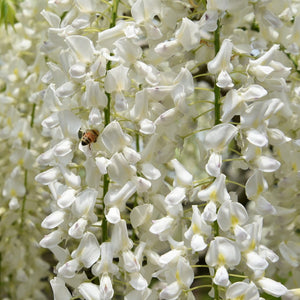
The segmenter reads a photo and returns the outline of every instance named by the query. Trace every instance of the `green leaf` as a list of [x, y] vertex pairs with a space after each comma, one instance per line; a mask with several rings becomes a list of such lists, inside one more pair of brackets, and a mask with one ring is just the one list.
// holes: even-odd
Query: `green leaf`
[[5, 24], [5, 27], [7, 27], [7, 25], [11, 25], [12, 27], [14, 25], [16, 21], [16, 16], [15, 18], [16, 12], [16, 8], [15, 4], [13, 0], [0, 0], [0, 24]]

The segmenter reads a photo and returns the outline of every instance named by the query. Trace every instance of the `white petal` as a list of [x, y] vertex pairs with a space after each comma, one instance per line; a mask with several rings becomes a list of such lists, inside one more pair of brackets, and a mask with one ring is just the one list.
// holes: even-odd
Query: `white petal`
[[108, 173], [111, 180], [119, 184], [120, 185], [122, 185], [128, 181], [135, 175], [136, 171], [135, 167], [129, 164], [122, 153], [118, 152], [113, 155], [110, 160], [110, 163], [108, 167]]
[[98, 241], [94, 234], [90, 233], [91, 232], [86, 232], [81, 240], [80, 244], [76, 250], [72, 252], [72, 258], [73, 258], [77, 257], [86, 268], [90, 268], [98, 259], [100, 256], [100, 247], [98, 243]]
[[221, 88], [230, 88], [234, 86], [234, 85], [230, 76], [227, 71], [223, 71], [223, 69], [219, 74], [218, 76], [216, 85]]
[[85, 215], [86, 216], [92, 211], [93, 211], [96, 200], [98, 193], [97, 191], [91, 188], [87, 188], [89, 189], [86, 189], [80, 193], [78, 195], [72, 207], [72, 211], [74, 215], [75, 216], [79, 218]]
[[128, 75], [129, 70], [130, 69], [122, 65], [121, 65], [109, 70], [106, 75], [104, 82], [105, 91], [109, 93], [116, 92], [120, 92], [126, 90], [130, 87], [130, 83]]
[[249, 300], [258, 300], [260, 299], [258, 289], [254, 283], [252, 282], [249, 284], [245, 282], [237, 282], [229, 286], [226, 292], [226, 299], [234, 299], [243, 298]]
[[167, 216], [161, 219], [153, 221], [153, 225], [150, 227], [149, 231], [154, 234], [158, 234], [162, 232], [171, 227], [172, 224], [174, 220], [173, 218]]
[[125, 22], [119, 22], [113, 27], [102, 31], [98, 33], [98, 42], [101, 47], [110, 49], [110, 47], [112, 48], [114, 42], [118, 39], [124, 36], [124, 31], [126, 24]]
[[230, 284], [229, 277], [228, 273], [225, 267], [223, 266], [222, 266], [218, 268], [214, 277], [213, 281], [216, 285], [225, 287], [229, 285]]
[[122, 129], [120, 125], [117, 121], [114, 121], [105, 127], [101, 135], [101, 139], [103, 143], [106, 148], [110, 153], [114, 153], [119, 151], [123, 149], [130, 141], [129, 137], [124, 134]]
[[165, 58], [166, 59], [170, 57], [176, 53], [182, 48], [178, 40], [174, 39], [175, 40], [165, 41], [164, 42], [157, 44], [157, 45], [154, 49], [155, 53]]
[[138, 261], [136, 256], [130, 251], [123, 251], [122, 256], [124, 263], [124, 268], [127, 272], [132, 273], [137, 272], [139, 271], [141, 266], [140, 265]]
[[222, 159], [222, 155], [214, 152], [212, 152], [207, 163], [205, 167], [206, 172], [210, 175], [216, 177], [218, 177], [221, 173]]
[[73, 188], [68, 188], [67, 190], [63, 192], [59, 198], [57, 199], [57, 203], [60, 208], [65, 208], [71, 206], [73, 202], [74, 202], [76, 198], [75, 197], [76, 190], [72, 189]]
[[276, 128], [269, 128], [271, 129], [267, 129], [268, 137], [269, 135], [269, 140], [270, 144], [275, 145], [279, 145], [283, 143], [291, 141], [291, 138], [288, 137], [284, 135], [284, 133], [280, 130]]
[[274, 69], [269, 66], [266, 66], [258, 65], [249, 68], [250, 73], [256, 77], [260, 82], [264, 81], [267, 76], [272, 73]]
[[53, 13], [49, 11], [47, 11], [43, 9], [40, 13], [45, 19], [49, 24], [52, 27], [57, 27], [55, 28], [59, 27], [59, 25], [61, 21], [60, 17]]
[[177, 159], [173, 159], [171, 162], [171, 163], [175, 170], [176, 174], [176, 185], [182, 186], [185, 187], [191, 186], [193, 181], [193, 177], [184, 167], [181, 163], [179, 163]]
[[129, 293], [124, 296], [124, 300], [135, 300], [146, 299], [144, 300], [151, 299], [149, 298], [152, 293], [151, 289], [149, 288], [146, 289], [142, 291], [133, 290], [129, 292]]
[[141, 171], [146, 178], [150, 180], [158, 180], [156, 179], [160, 178], [161, 174], [159, 170], [160, 169], [155, 168], [152, 164], [148, 163], [144, 163], [143, 165], [142, 163], [142, 167]]
[[117, 205], [122, 211], [123, 207], [123, 206], [126, 202], [136, 191], [136, 186], [133, 181], [129, 181], [120, 189], [112, 190], [112, 189], [108, 191], [108, 192], [105, 196], [104, 201], [106, 205], [111, 206]]
[[256, 160], [259, 170], [260, 170], [264, 172], [274, 172], [281, 166], [280, 162], [273, 158], [265, 156], [261, 156]]
[[[82, 98], [82, 105], [90, 107], [96, 107], [102, 109], [107, 106], [107, 102], [108, 100], [106, 95], [103, 90], [104, 89], [100, 89], [99, 82], [96, 81], [91, 79], [87, 79], [85, 82], [86, 88]], [[98, 116], [98, 118], [100, 117], [102, 116]]]
[[130, 220], [133, 227], [133, 228], [137, 228], [139, 226], [143, 224], [144, 224], [148, 219], [149, 221], [153, 211], [153, 205], [149, 204], [143, 204], [145, 205], [141, 205], [134, 207], [130, 214]]
[[205, 207], [202, 215], [204, 220], [208, 222], [213, 222], [217, 219], [216, 206], [214, 202], [210, 201], [209, 201], [207, 205]]
[[49, 128], [50, 129], [56, 127], [58, 124], [59, 126], [59, 121], [57, 113], [54, 113], [52, 114], [48, 117], [42, 121], [41, 125], [45, 128]]
[[119, 209], [116, 207], [112, 207], [112, 209], [111, 207], [106, 215], [106, 218], [109, 223], [114, 224], [118, 223], [119, 222], [121, 218]]
[[[273, 251], [265, 246], [261, 245], [259, 247], [259, 254], [266, 259], [272, 262], [273, 263], [277, 262], [279, 260], [279, 256]], [[280, 248], [280, 245], [279, 246]]]
[[237, 241], [240, 242], [244, 241], [245, 240], [250, 238], [250, 236], [245, 229], [244, 230], [241, 226], [237, 225], [236, 227], [235, 225], [234, 232], [235, 236]]
[[38, 183], [40, 183], [44, 185], [47, 185], [57, 180], [58, 178], [59, 172], [57, 168], [50, 168], [52, 169], [48, 169], [48, 170], [41, 173], [36, 176], [35, 179]]
[[251, 129], [247, 131], [247, 140], [252, 144], [258, 147], [263, 147], [267, 145], [268, 144], [268, 140], [267, 135], [254, 129]]
[[176, 259], [177, 261], [178, 257], [182, 254], [182, 251], [175, 249], [173, 249], [164, 254], [160, 256], [159, 261], [160, 264], [165, 265], [169, 264], [171, 262]]
[[82, 63], [78, 63], [73, 65], [72, 65], [69, 70], [69, 73], [71, 77], [78, 80], [81, 79], [85, 78], [86, 74], [86, 65]]
[[245, 91], [241, 93], [242, 98], [246, 101], [249, 100], [255, 100], [258, 98], [264, 97], [268, 93], [262, 86], [257, 84], [252, 84], [254, 85], [250, 85]]
[[15, 210], [19, 208], [20, 206], [20, 205], [17, 198], [16, 197], [12, 197], [10, 201], [9, 202], [9, 207], [11, 210]]
[[99, 170], [102, 175], [107, 174], [107, 167], [109, 166], [110, 162], [107, 158], [103, 157], [96, 157], [95, 162], [96, 160], [96, 164]]
[[249, 177], [249, 178], [246, 183], [246, 194], [249, 199], [254, 199], [269, 188], [267, 182], [263, 176], [263, 174], [261, 171], [257, 170]]
[[140, 153], [137, 152], [133, 149], [129, 147], [125, 147], [123, 150], [124, 157], [125, 157], [127, 161], [131, 164], [136, 164], [141, 158], [141, 157]]
[[294, 250], [287, 246], [288, 245], [284, 242], [281, 242], [279, 246], [279, 249], [281, 254], [285, 260], [289, 264], [293, 267], [298, 267], [299, 265], [298, 257]]
[[194, 278], [194, 272], [191, 266], [189, 261], [181, 256], [180, 255], [177, 265], [177, 270], [179, 277], [180, 282], [183, 284], [185, 288], [189, 288], [193, 282]]
[[170, 284], [161, 291], [159, 295], [159, 299], [178, 299], [179, 296], [181, 292], [181, 289], [177, 281], [174, 282]]
[[60, 170], [65, 179], [67, 184], [74, 188], [76, 188], [80, 187], [81, 183], [81, 177], [78, 175], [77, 175], [71, 171], [66, 167], [62, 166], [64, 165], [60, 165], [59, 164]]
[[71, 299], [72, 297], [72, 296], [69, 291], [65, 285], [65, 283], [62, 279], [58, 277], [54, 277], [54, 278], [50, 280], [50, 282], [54, 297], [54, 300], [62, 300]]
[[76, 0], [76, 5], [81, 13], [85, 13], [89, 14], [94, 12], [97, 11], [98, 8], [97, 3], [98, 5], [97, 1], [89, 0]]
[[175, 37], [187, 52], [199, 46], [200, 38], [200, 34], [199, 25], [195, 22], [194, 22], [187, 18], [183, 18], [179, 29], [175, 32]]
[[57, 231], [54, 231], [49, 234], [44, 236], [40, 243], [39, 243], [41, 247], [46, 248], [50, 248], [55, 246], [61, 242], [65, 234], [60, 230], [55, 230]]
[[212, 149], [216, 152], [219, 152], [223, 150], [235, 136], [237, 133], [237, 129], [234, 125], [223, 123], [225, 124], [220, 124], [215, 126], [210, 130], [208, 131], [206, 136], [205, 139], [205, 145], [207, 149]]
[[258, 270], [264, 270], [268, 267], [268, 263], [266, 260], [256, 253], [252, 251], [253, 252], [250, 252], [246, 255], [247, 259], [247, 263], [248, 267], [252, 269], [253, 271]]
[[84, 282], [78, 286], [78, 290], [80, 294], [84, 297], [85, 300], [94, 300], [101, 299], [100, 291], [98, 286], [92, 283], [86, 282]]
[[100, 298], [98, 299], [106, 299], [104, 300], [112, 299], [113, 295], [114, 295], [114, 291], [111, 280], [108, 274], [106, 273], [104, 273], [101, 278], [100, 283], [100, 288], [99, 286], [100, 294]]
[[66, 278], [72, 278], [76, 275], [75, 274], [79, 267], [79, 263], [78, 259], [73, 259], [63, 264], [60, 268], [59, 266], [58, 273], [59, 275]]
[[68, 233], [70, 236], [76, 239], [81, 239], [85, 231], [87, 223], [87, 220], [83, 218], [81, 218], [77, 221], [69, 228]]
[[229, 230], [232, 225], [232, 221], [231, 216], [232, 218], [230, 207], [230, 202], [228, 201], [229, 202], [224, 202], [221, 206], [218, 211], [217, 218], [218, 225], [219, 225], [221, 229], [225, 232]]
[[222, 106], [223, 114], [221, 120], [224, 122], [229, 122], [231, 118], [235, 115], [240, 114], [241, 109], [243, 101], [244, 100], [240, 95], [235, 89], [231, 89], [226, 95]]
[[147, 288], [148, 284], [144, 277], [139, 273], [133, 273], [131, 274], [130, 275], [130, 280], [129, 282], [132, 287], [136, 290], [141, 291]]
[[210, 73], [215, 74], [219, 73], [222, 70], [226, 70], [230, 72], [232, 68], [232, 66], [230, 62], [230, 60], [232, 53], [232, 49], [233, 45], [231, 41], [228, 39], [224, 39], [224, 40], [217, 55], [216, 55], [214, 59], [207, 64], [208, 70]]
[[64, 220], [65, 212], [61, 210], [57, 210], [59, 211], [55, 211], [51, 214], [45, 218], [41, 224], [41, 225], [43, 228], [52, 229], [56, 227], [62, 223], [64, 222]]
[[156, 125], [150, 120], [146, 119], [143, 119], [140, 123], [140, 130], [139, 130], [142, 134], [149, 135], [154, 133], [156, 129]]
[[171, 108], [161, 114], [154, 122], [155, 126], [167, 126], [171, 124], [177, 120], [180, 116], [180, 115], [177, 109], [175, 108]]
[[76, 87], [77, 87], [75, 83], [71, 82], [67, 82], [63, 84], [56, 90], [56, 95], [59, 97], [68, 97], [73, 95], [76, 91]]
[[255, 201], [256, 203], [256, 209], [259, 214], [264, 215], [274, 215], [278, 212], [277, 211], [272, 204], [263, 197], [264, 196], [259, 195]]
[[79, 60], [80, 61], [84, 63], [90, 63], [93, 61], [95, 50], [92, 41], [88, 38], [84, 36], [74, 35], [66, 37], [66, 41], [70, 47], [74, 52]]
[[140, 177], [134, 177], [133, 176], [132, 181], [135, 183], [136, 187], [138, 193], [142, 193], [147, 191], [152, 186], [151, 181], [144, 179], [146, 178]]
[[206, 249], [207, 245], [204, 240], [203, 236], [202, 236], [198, 234], [194, 234], [191, 241], [191, 247], [193, 250], [194, 251], [201, 251], [205, 249]]
[[64, 156], [72, 152], [72, 142], [70, 140], [66, 139], [58, 143], [54, 148], [54, 155], [59, 156]]
[[286, 287], [280, 283], [273, 280], [269, 278], [264, 277], [258, 281], [259, 284], [265, 292], [273, 296], [278, 297], [283, 295], [288, 291]]
[[166, 196], [165, 201], [168, 205], [176, 205], [180, 203], [185, 199], [186, 195], [185, 196], [186, 189], [182, 187], [176, 187]]
[[206, 263], [210, 266], [215, 266], [221, 264], [225, 264], [230, 267], [236, 266], [240, 262], [241, 256], [240, 250], [235, 242], [223, 237], [216, 237], [210, 244], [208, 251], [205, 258]]
[[80, 129], [81, 125], [81, 121], [79, 117], [77, 116], [72, 112], [68, 110], [62, 110], [64, 111], [60, 111], [58, 114], [60, 125], [62, 132], [65, 137], [74, 138], [72, 139], [78, 140], [78, 132]]

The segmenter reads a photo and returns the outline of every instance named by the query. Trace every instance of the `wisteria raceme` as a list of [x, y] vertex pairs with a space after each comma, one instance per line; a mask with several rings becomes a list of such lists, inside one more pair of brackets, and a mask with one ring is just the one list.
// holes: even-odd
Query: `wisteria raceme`
[[267, 1], [127, 0], [96, 1], [92, 0], [40, 1], [27, 0], [21, 3], [14, 28], [1, 26], [1, 102], [0, 115], [2, 144], [0, 163], [3, 173], [0, 214], [0, 297], [4, 299], [128, 299], [243, 299], [252, 300], [281, 298], [285, 300], [300, 300], [299, 201], [299, 105], [300, 91], [298, 63], [300, 42], [297, 38], [300, 8], [297, 1]]

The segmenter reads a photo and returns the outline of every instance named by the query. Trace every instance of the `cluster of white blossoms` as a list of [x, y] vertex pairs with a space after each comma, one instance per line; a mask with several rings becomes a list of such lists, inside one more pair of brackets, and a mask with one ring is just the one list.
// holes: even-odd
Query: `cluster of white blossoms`
[[[43, 258], [39, 242], [43, 235], [40, 224], [50, 210], [45, 205], [44, 198], [46, 194], [34, 180], [39, 171], [38, 165], [35, 161], [39, 153], [44, 150], [43, 138], [37, 128], [41, 126], [36, 121], [35, 116], [39, 101], [37, 96], [42, 87], [40, 82], [41, 72], [46, 72], [46, 66], [44, 57], [40, 52], [41, 45], [47, 31], [47, 26], [39, 12], [48, 5], [46, 1], [25, 1], [20, 4], [20, 11], [17, 15], [18, 21], [14, 27], [15, 28], [0, 26], [0, 155], [1, 178], [0, 185], [0, 299], [48, 299], [43, 291], [47, 287], [47, 283], [44, 279], [49, 276], [49, 266]], [[5, 4], [1, 0], [1, 17], [5, 10]]]
[[299, 132], [300, 92], [300, 3], [295, 0], [109, 0], [27, 0], [22, 3], [14, 29], [1, 27], [0, 71], [1, 79], [0, 104], [1, 144], [0, 165], [3, 171], [0, 208], [0, 296], [4, 299], [45, 299], [50, 292], [45, 285], [49, 277], [54, 300], [83, 299], [89, 300], [110, 299], [230, 299], [256, 300], [280, 297], [285, 300], [300, 300], [300, 209], [299, 194], [300, 136]]

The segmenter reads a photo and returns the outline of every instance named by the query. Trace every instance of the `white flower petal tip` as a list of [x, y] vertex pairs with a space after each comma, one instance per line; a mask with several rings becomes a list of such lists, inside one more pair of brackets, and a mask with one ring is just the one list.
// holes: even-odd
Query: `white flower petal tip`
[[65, 212], [61, 210], [59, 210], [54, 212], [45, 218], [41, 224], [42, 227], [48, 229], [52, 229], [60, 225], [64, 220]]
[[135, 290], [142, 291], [147, 288], [148, 284], [144, 277], [139, 273], [133, 273], [131, 274], [130, 275], [130, 280], [129, 282], [130, 284]]
[[44, 184], [42, 185], [47, 185], [57, 180], [58, 179], [59, 171], [57, 168], [52, 168], [39, 174], [35, 177], [35, 180], [39, 183]]
[[120, 212], [118, 208], [117, 207], [113, 207], [111, 208], [110, 208], [106, 216], [107, 221], [112, 224], [114, 224], [118, 223], [121, 219]]
[[149, 163], [145, 163], [143, 164], [142, 165], [142, 170], [141, 170], [143, 174], [147, 179], [152, 180], [156, 180], [160, 178], [161, 174], [161, 172], [151, 164]]
[[189, 187], [192, 186], [193, 181], [193, 177], [176, 158], [171, 161], [171, 163], [174, 168], [176, 173], [175, 184], [177, 186], [185, 187]]
[[269, 278], [263, 277], [258, 282], [261, 287], [266, 293], [271, 295], [275, 297], [279, 297], [285, 295], [288, 291], [286, 287], [282, 284], [274, 280]]
[[66, 41], [70, 47], [72, 49], [79, 60], [80, 61], [84, 63], [91, 63], [93, 60], [95, 52], [95, 49], [91, 40], [84, 36], [75, 35], [71, 36], [67, 36]]
[[230, 142], [235, 136], [239, 130], [234, 126], [230, 124], [224, 123], [215, 126], [210, 130], [207, 133], [205, 139], [205, 145], [207, 149], [211, 149], [218, 153], [222, 151]]

